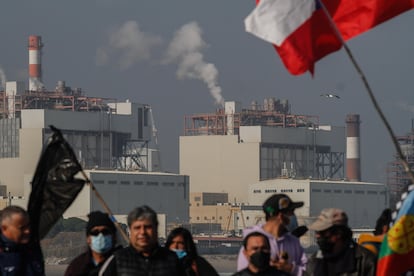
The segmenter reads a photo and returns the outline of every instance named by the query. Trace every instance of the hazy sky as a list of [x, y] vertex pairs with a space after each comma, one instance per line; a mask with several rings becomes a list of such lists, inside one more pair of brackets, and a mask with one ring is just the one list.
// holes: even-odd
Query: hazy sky
[[[263, 104], [263, 98], [289, 99], [293, 114], [319, 115], [321, 124], [344, 126], [346, 114], [356, 113], [361, 115], [361, 142], [362, 178], [366, 181], [386, 181], [386, 165], [392, 158], [394, 151], [391, 141], [371, 103], [361, 81], [343, 50], [332, 54], [316, 64], [316, 72], [313, 79], [309, 74], [294, 77], [288, 73], [270, 44], [260, 40], [244, 31], [244, 19], [254, 7], [254, 0], [210, 0], [206, 1], [182, 0], [169, 1], [165, 0], [88, 0], [58, 1], [54, 0], [24, 1], [3, 1], [0, 11], [0, 67], [8, 80], [28, 80], [28, 58], [27, 41], [29, 35], [41, 35], [44, 43], [43, 54], [43, 82], [48, 90], [53, 90], [58, 80], [64, 80], [71, 88], [80, 87], [90, 96], [107, 97], [150, 104], [153, 108], [163, 160], [163, 168], [178, 173], [178, 136], [183, 134], [184, 115], [213, 112], [217, 107], [216, 103], [224, 100], [241, 101], [246, 108], [253, 99]], [[404, 135], [411, 129], [414, 107], [414, 64], [413, 60], [414, 38], [411, 31], [414, 24], [414, 13], [408, 12], [350, 41], [349, 45], [365, 73], [384, 112], [397, 135]], [[319, 96], [323, 93], [332, 93], [340, 95], [341, 99], [328, 99]]]

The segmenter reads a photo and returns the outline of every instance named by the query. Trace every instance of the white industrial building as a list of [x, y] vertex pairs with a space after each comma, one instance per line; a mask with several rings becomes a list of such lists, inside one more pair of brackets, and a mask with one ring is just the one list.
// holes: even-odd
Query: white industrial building
[[[241, 109], [240, 103], [235, 102], [226, 102], [225, 109], [214, 114], [193, 115], [186, 118], [185, 136], [180, 136], [180, 173], [191, 176], [191, 192], [224, 192], [229, 194], [229, 199], [231, 203], [248, 202], [248, 185], [263, 180], [284, 177], [326, 179], [344, 179], [344, 167], [346, 147], [345, 127], [320, 126], [318, 118], [310, 116], [285, 114], [275, 106], [270, 110], [245, 109]], [[281, 110], [287, 112], [285, 105], [280, 105]]]
[[[11, 202], [26, 207], [31, 188], [30, 184], [43, 146], [52, 132], [48, 126], [52, 125], [60, 129], [63, 135], [72, 147], [79, 161], [114, 214], [126, 214], [133, 208], [146, 203], [160, 213], [165, 214], [167, 223], [175, 221], [177, 217], [188, 222], [189, 179], [184, 175], [161, 173], [159, 152], [154, 141], [154, 129], [150, 105], [128, 102], [108, 102], [101, 98], [89, 98], [82, 95], [79, 90], [68, 89], [64, 84], [52, 92], [16, 91], [13, 97], [5, 97], [6, 101], [0, 101], [0, 141], [0, 185], [5, 186], [3, 196], [25, 197], [24, 199]], [[83, 216], [92, 210], [103, 209], [95, 196], [85, 187], [66, 215]], [[5, 91], [10, 91], [7, 87], [21, 87], [12, 82], [7, 82]]]
[[[296, 211], [302, 224], [309, 224], [323, 208], [334, 207], [343, 209], [349, 214], [351, 228], [374, 228], [375, 221], [382, 211], [389, 206], [388, 192], [384, 184], [361, 182], [359, 132], [359, 114], [348, 114], [345, 120], [347, 126], [321, 126], [317, 117], [313, 116], [291, 114], [288, 101], [271, 99], [265, 99], [263, 107], [253, 102], [249, 108], [241, 109], [241, 104], [236, 102], [226, 102], [224, 108], [210, 114], [197, 114], [186, 117], [184, 136], [180, 136], [180, 174], [189, 175], [191, 182], [191, 193], [204, 192], [228, 193], [230, 208], [235, 211], [231, 219], [232, 229], [241, 229], [264, 221], [264, 214], [261, 207], [264, 201], [274, 193], [286, 193], [295, 200], [304, 202], [305, 206]], [[202, 207], [190, 209], [191, 222], [195, 222], [202, 211]], [[207, 206], [205, 212], [215, 207]]]
[[349, 225], [353, 228], [374, 228], [376, 220], [384, 209], [389, 207], [389, 199], [386, 185], [377, 183], [357, 182], [303, 179], [304, 180], [292, 179], [274, 179], [255, 183], [249, 186], [249, 204], [261, 206], [265, 200], [273, 194], [278, 193], [283, 193], [291, 197], [293, 201], [304, 201], [304, 206], [296, 210], [295, 213], [301, 223], [307, 224], [316, 219], [322, 209], [327, 208], [339, 208], [344, 210], [349, 216]]

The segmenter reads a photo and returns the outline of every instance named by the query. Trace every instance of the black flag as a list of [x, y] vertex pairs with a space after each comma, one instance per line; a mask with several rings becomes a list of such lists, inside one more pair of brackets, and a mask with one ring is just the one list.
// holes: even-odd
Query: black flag
[[82, 170], [82, 169], [71, 147], [63, 137], [60, 131], [54, 127], [50, 126], [54, 134], [49, 138], [48, 142], [41, 155], [32, 182], [32, 188], [29, 200], [28, 211], [30, 217], [32, 237], [37, 240], [44, 238], [49, 231], [72, 203], [84, 186], [85, 180], [75, 178], [75, 175]]

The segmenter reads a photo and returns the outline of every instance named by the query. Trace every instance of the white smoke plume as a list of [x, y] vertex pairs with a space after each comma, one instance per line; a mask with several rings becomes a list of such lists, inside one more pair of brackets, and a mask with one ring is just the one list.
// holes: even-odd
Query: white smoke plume
[[158, 36], [143, 32], [136, 21], [127, 21], [118, 29], [112, 31], [109, 35], [109, 40], [107, 45], [101, 48], [98, 48], [96, 54], [96, 61], [97, 65], [104, 65], [108, 63], [111, 56], [117, 54], [119, 58], [118, 62], [121, 69], [127, 69], [139, 62], [145, 60], [149, 60], [151, 57], [151, 50], [156, 46], [162, 43], [162, 39]]
[[400, 108], [401, 110], [406, 111], [412, 113], [414, 113], [414, 105], [406, 103], [407, 102], [398, 102], [397, 104]]
[[224, 106], [224, 99], [221, 94], [222, 88], [217, 85], [218, 71], [215, 65], [204, 61], [204, 57], [201, 51], [208, 46], [207, 45], [202, 38], [202, 31], [196, 22], [191, 22], [184, 25], [176, 32], [167, 49], [166, 54], [164, 59], [164, 63], [178, 62], [177, 77], [181, 79], [188, 78], [201, 80], [206, 83], [217, 105]]
[[4, 71], [1, 67], [0, 65], [0, 91], [4, 91], [6, 89], [5, 85], [6, 87], [6, 80], [7, 82], [6, 76]]

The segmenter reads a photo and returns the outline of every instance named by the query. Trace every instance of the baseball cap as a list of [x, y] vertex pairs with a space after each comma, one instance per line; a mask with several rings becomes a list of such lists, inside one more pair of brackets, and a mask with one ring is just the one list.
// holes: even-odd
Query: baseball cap
[[348, 225], [348, 218], [346, 214], [343, 210], [334, 208], [328, 208], [322, 210], [316, 221], [309, 226], [309, 229], [316, 231], [323, 231], [335, 225], [349, 226]]
[[272, 216], [282, 211], [293, 211], [294, 209], [302, 207], [305, 204], [302, 202], [293, 202], [290, 197], [285, 194], [274, 194], [267, 199], [262, 206], [263, 210], [267, 215]]

